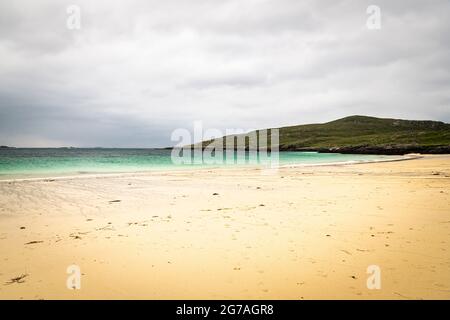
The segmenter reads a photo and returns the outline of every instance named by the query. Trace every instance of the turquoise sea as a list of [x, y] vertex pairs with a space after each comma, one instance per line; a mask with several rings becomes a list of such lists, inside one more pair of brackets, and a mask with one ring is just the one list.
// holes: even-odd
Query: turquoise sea
[[[235, 155], [235, 161], [226, 161], [226, 164], [173, 164], [171, 157], [171, 150], [161, 149], [121, 149], [93, 148], [86, 149], [78, 148], [6, 148], [0, 150], [0, 179], [4, 179], [25, 177], [56, 176], [79, 174], [135, 172], [154, 170], [181, 169], [210, 166], [215, 167], [225, 165], [245, 165], [244, 161]], [[370, 155], [356, 155], [329, 153], [303, 152], [279, 152], [279, 165], [298, 164], [336, 163], [352, 161], [370, 161], [393, 158], [392, 156]], [[255, 162], [249, 164], [255, 165]]]

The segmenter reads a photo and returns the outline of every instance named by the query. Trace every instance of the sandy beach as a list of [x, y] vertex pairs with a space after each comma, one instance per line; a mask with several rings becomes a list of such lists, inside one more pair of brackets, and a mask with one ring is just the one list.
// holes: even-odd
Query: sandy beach
[[[433, 299], [450, 299], [450, 156], [425, 156], [419, 159], [405, 161], [334, 166], [286, 167], [273, 174], [263, 174], [257, 168], [226, 168], [22, 181], [0, 181], [0, 299]], [[81, 290], [68, 290], [66, 268], [71, 265], [78, 265], [82, 271]], [[368, 290], [366, 268], [375, 264], [381, 269], [381, 290]]]

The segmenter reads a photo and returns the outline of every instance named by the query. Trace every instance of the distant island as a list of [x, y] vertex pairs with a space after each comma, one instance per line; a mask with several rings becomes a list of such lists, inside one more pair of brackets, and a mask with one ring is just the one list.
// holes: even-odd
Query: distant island
[[[371, 117], [355, 115], [325, 123], [300, 125], [284, 127], [279, 128], [279, 151], [309, 151], [356, 154], [375, 154], [398, 155], [410, 153], [439, 154], [450, 154], [450, 124], [438, 121], [407, 120]], [[208, 140], [201, 143], [203, 148], [215, 140]], [[248, 142], [245, 147], [248, 149]], [[196, 147], [201, 146], [197, 143]]]
[[16, 147], [4, 146], [0, 146], [0, 149], [13, 149]]

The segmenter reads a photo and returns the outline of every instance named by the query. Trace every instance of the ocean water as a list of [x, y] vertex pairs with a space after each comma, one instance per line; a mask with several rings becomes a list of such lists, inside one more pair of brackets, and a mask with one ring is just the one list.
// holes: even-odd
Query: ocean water
[[[227, 161], [223, 164], [211, 163], [207, 164], [203, 163], [193, 163], [176, 164], [172, 161], [171, 150], [157, 149], [108, 149], [104, 148], [92, 149], [64, 148], [14, 148], [9, 149], [0, 149], [0, 179], [7, 179], [13, 177], [27, 177], [54, 176], [78, 174], [136, 172], [154, 170], [181, 169], [212, 166], [210, 167], [237, 165], [249, 165], [268, 164], [262, 161], [249, 161], [249, 154], [241, 156], [235, 154], [233, 161]], [[370, 155], [356, 155], [329, 153], [303, 152], [279, 152], [279, 165], [298, 164], [338, 163], [352, 161], [371, 161], [390, 158], [390, 156]]]

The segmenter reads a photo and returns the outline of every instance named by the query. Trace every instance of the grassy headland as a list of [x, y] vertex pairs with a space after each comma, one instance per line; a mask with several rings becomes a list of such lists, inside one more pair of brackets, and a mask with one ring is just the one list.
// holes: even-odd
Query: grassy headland
[[[325, 123], [300, 125], [279, 128], [279, 150], [284, 151], [307, 151], [378, 154], [402, 154], [415, 152], [426, 153], [450, 153], [450, 124], [437, 121], [426, 121], [393, 119], [362, 116], [351, 116]], [[203, 147], [215, 142], [220, 142], [221, 139], [207, 140], [202, 143]], [[248, 148], [248, 137], [244, 145]], [[250, 136], [251, 132], [244, 135]]]

